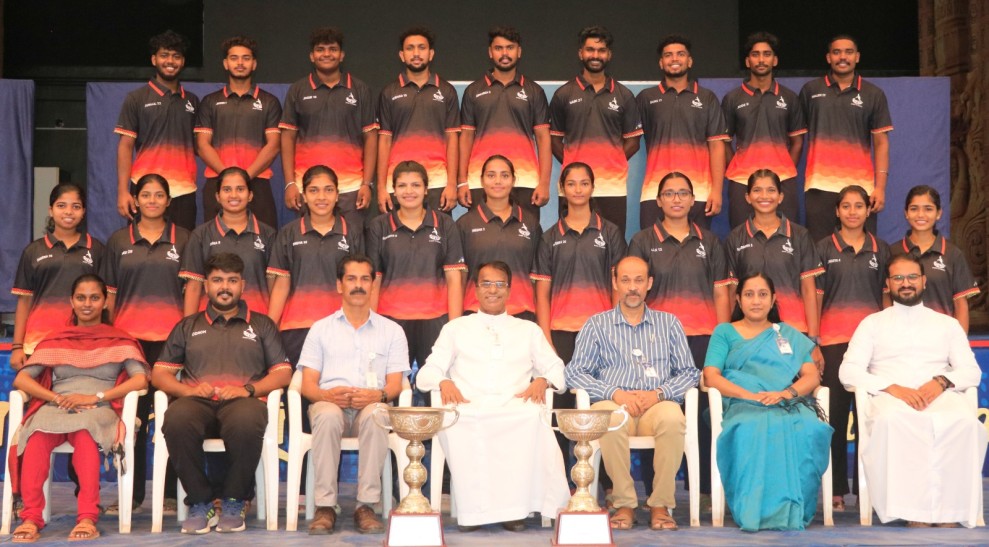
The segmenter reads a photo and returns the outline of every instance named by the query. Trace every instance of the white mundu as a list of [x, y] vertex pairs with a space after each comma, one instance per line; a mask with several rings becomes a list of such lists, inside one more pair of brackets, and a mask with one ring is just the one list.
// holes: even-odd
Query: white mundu
[[543, 377], [558, 391], [565, 385], [563, 365], [536, 324], [507, 315], [489, 315], [482, 312], [455, 319], [444, 326], [425, 365], [416, 376], [417, 387], [424, 391], [438, 389], [441, 381], [451, 379], [469, 403], [459, 404], [460, 418], [456, 425], [440, 433], [438, 437], [450, 467], [459, 525], [470, 526], [523, 519], [534, 511], [552, 519], [567, 504], [570, 495], [561, 454], [552, 431], [540, 419], [541, 406], [515, 397], [527, 388], [534, 377]]
[[[981, 373], [964, 331], [955, 319], [919, 305], [909, 307], [895, 302], [892, 307], [866, 317], [855, 331], [841, 366], [839, 376], [842, 383], [873, 395], [870, 416], [859, 416], [871, 429], [871, 439], [862, 454], [874, 506], [882, 523], [897, 519], [930, 523], [960, 523], [967, 527], [976, 526], [982, 489], [981, 470], [987, 447], [987, 432], [960, 391], [979, 384]], [[893, 384], [915, 389], [941, 374], [954, 385], [920, 412], [882, 390]]]

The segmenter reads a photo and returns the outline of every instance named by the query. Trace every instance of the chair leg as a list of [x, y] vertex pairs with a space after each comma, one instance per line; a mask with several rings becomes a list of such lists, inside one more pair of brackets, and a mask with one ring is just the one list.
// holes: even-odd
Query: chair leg
[[381, 481], [382, 511], [381, 516], [387, 519], [392, 508], [393, 500], [392, 472], [391, 459], [391, 450], [387, 451], [383, 467]]
[[123, 458], [123, 467], [127, 472], [121, 472], [121, 468], [118, 463], [118, 494], [119, 526], [119, 533], [124, 534], [129, 534], [131, 530], [133, 492], [135, 475], [133, 466], [134, 464], [133, 445], [126, 449]]
[[187, 517], [188, 507], [185, 503], [186, 493], [182, 484], [181, 480], [177, 480], [177, 520], [180, 522], [184, 521]]
[[152, 524], [151, 533], [158, 533], [162, 532], [165, 479], [168, 454], [163, 452], [156, 444], [153, 462], [152, 497]]
[[712, 443], [711, 486], [712, 491], [711, 495], [712, 501], [712, 527], [724, 527], [725, 498], [719, 470], [717, 469], [715, 443]]
[[299, 489], [301, 481], [302, 461], [305, 453], [300, 454], [300, 450], [289, 449], [289, 459], [287, 468], [286, 493], [286, 531], [296, 531], [298, 526]]
[[[12, 486], [9, 480], [3, 480], [3, 487], [2, 510], [2, 527], [0, 527], [0, 535], [6, 535], [10, 534], [11, 526], [13, 519], [13, 497]], [[10, 477], [10, 472], [9, 465], [5, 464], [4, 477]]]
[[824, 520], [824, 526], [834, 526], [832, 498], [833, 500], [833, 487], [832, 478], [833, 472], [831, 462], [830, 450], [829, 453], [829, 462], [826, 470], [822, 478], [822, 493]]
[[307, 470], [306, 493], [306, 520], [312, 520], [315, 515], [315, 507], [316, 507], [314, 494], [315, 490], [315, 472], [313, 458], [308, 458]]

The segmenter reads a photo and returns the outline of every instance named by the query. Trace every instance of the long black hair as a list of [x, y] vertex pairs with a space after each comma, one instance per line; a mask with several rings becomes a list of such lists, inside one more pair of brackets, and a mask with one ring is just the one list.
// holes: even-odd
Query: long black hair
[[[770, 290], [772, 296], [776, 295], [774, 283], [771, 278], [761, 272], [757, 272], [742, 277], [736, 287], [736, 296], [740, 298], [743, 290], [748, 281], [755, 278], [760, 278], [765, 280]], [[774, 302], [768, 314], [768, 320], [773, 323], [780, 323], [781, 319], [779, 314], [778, 303]], [[730, 319], [733, 322], [742, 320], [744, 315], [737, 300]]]

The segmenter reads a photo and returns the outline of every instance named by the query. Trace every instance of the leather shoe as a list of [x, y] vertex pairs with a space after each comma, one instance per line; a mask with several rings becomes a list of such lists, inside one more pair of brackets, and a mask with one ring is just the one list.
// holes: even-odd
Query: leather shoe
[[508, 521], [502, 523], [502, 527], [506, 530], [513, 532], [520, 532], [526, 530], [526, 525], [524, 520], [520, 520]]
[[337, 515], [334, 507], [317, 507], [308, 531], [309, 535], [324, 535], [332, 533], [335, 525]]
[[377, 516], [369, 505], [362, 505], [355, 510], [354, 517], [355, 524], [359, 532], [363, 534], [377, 534], [384, 533], [385, 527], [381, 520]]
[[473, 532], [479, 529], [481, 525], [458, 525], [457, 528], [460, 533], [468, 533]]

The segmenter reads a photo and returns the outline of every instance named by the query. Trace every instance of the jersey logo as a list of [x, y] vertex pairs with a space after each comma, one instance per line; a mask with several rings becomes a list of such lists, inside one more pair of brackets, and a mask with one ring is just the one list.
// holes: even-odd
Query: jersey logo
[[516, 98], [520, 100], [527, 101], [528, 97], [524, 90], [525, 89], [521, 90], [517, 93]]
[[696, 252], [696, 256], [699, 258], [706, 258], [706, 250], [703, 245], [703, 243], [698, 243], [698, 246]]
[[603, 236], [600, 232], [596, 238], [595, 238], [594, 242], [594, 246], [598, 248], [606, 248], [606, 242], [603, 237]]
[[703, 104], [700, 99], [699, 97], [695, 97], [691, 104], [692, 107], [700, 109], [703, 108]]
[[776, 104], [776, 108], [785, 110], [789, 107], [788, 106], [783, 97], [781, 95], [780, 97]]
[[249, 325], [247, 329], [244, 330], [243, 334], [243, 338], [247, 340], [256, 341], [257, 337], [256, 333], [253, 331], [253, 327]]
[[436, 90], [438, 91], [433, 95], [433, 99], [434, 101], [443, 102], [445, 99], [443, 95], [440, 90]]
[[870, 269], [874, 270], [878, 270], [878, 262], [875, 254], [874, 253], [869, 261], [869, 265]]
[[942, 256], [939, 256], [935, 262], [932, 265], [933, 268], [940, 271], [946, 271], [946, 265], [944, 261]]
[[786, 253], [792, 256], [794, 251], [794, 249], [789, 238], [787, 238], [787, 239], [784, 243], [781, 248], [782, 252]]
[[350, 92], [345, 100], [346, 103], [350, 105], [355, 106], [357, 105], [357, 101], [352, 92], [351, 93]]
[[255, 250], [263, 252], [265, 250], [265, 246], [263, 242], [260, 237], [261, 236], [256, 236], [256, 238], [254, 242], [254, 246]]
[[338, 249], [342, 251], [349, 251], [350, 247], [346, 239], [346, 236], [341, 236], [341, 239], [338, 244]]
[[857, 94], [851, 101], [851, 105], [857, 107], [862, 108], [864, 104], [860, 94]]
[[531, 239], [531, 233], [528, 229], [525, 223], [522, 223], [522, 225], [519, 229], [518, 231], [518, 235], [526, 239]]
[[617, 102], [617, 97], [615, 97], [608, 103], [608, 108], [613, 111], [619, 111], [619, 106]]
[[195, 109], [191, 103], [192, 102], [187, 100], [185, 107], [186, 112], [189, 113], [195, 113]]
[[430, 232], [429, 238], [430, 242], [437, 243], [441, 243], [441, 236], [438, 232], [436, 227], [433, 227], [431, 234]]
[[165, 253], [167, 259], [175, 262], [179, 262], [180, 256], [175, 246], [172, 245], [171, 249]]
[[261, 99], [256, 99], [253, 103], [252, 108], [253, 106], [253, 110], [259, 111], [263, 111], [263, 106], [261, 101], [259, 100]]
[[86, 254], [82, 256], [82, 262], [86, 265], [91, 266], [94, 264], [93, 259], [91, 255], [91, 252], [87, 250]]

